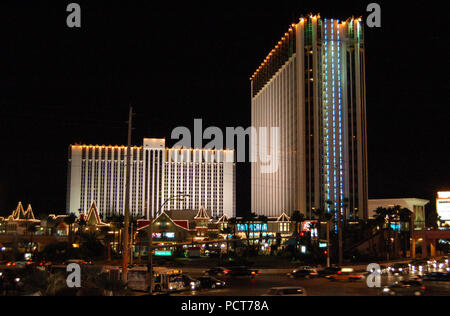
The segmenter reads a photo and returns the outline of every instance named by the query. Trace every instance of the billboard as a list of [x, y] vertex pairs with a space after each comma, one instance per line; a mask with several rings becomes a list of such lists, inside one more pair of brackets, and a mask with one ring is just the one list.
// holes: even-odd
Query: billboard
[[440, 192], [438, 193], [437, 206], [437, 210], [438, 214], [441, 218], [441, 221], [447, 222], [450, 221], [450, 192]]

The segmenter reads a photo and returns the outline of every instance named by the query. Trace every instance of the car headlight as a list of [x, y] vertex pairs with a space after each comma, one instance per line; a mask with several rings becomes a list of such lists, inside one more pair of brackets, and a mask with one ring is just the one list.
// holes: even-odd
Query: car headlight
[[390, 289], [388, 288], [386, 288], [382, 291], [385, 293], [389, 293], [390, 291]]
[[223, 285], [219, 282], [217, 282], [216, 285], [218, 286]]
[[403, 269], [401, 268], [398, 270], [401, 272], [403, 272]]

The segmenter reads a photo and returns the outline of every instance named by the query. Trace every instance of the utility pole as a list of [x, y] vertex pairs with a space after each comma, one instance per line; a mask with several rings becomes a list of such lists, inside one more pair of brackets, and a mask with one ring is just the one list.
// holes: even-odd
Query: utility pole
[[329, 268], [331, 267], [330, 252], [330, 220], [328, 219], [327, 221], [326, 228], [327, 248], [327, 267]]
[[[149, 294], [152, 295], [153, 293], [153, 228], [152, 230], [153, 222], [153, 215], [150, 209], [148, 216], [149, 220], [149, 229], [148, 238], [149, 242], [148, 249], [148, 257], [149, 275], [150, 273], [149, 280]], [[147, 200], [145, 206], [147, 209]]]
[[338, 209], [338, 233], [339, 251], [339, 266], [342, 267], [343, 263], [343, 236], [342, 231], [343, 227], [342, 222], [342, 210], [340, 209]]
[[128, 256], [129, 256], [129, 221], [130, 212], [129, 208], [130, 200], [130, 180], [131, 158], [131, 145], [132, 123], [133, 109], [130, 105], [128, 125], [128, 133], [127, 156], [126, 175], [125, 204], [125, 208], [124, 237], [123, 262], [122, 279], [124, 283], [127, 283], [128, 264], [129, 260]]

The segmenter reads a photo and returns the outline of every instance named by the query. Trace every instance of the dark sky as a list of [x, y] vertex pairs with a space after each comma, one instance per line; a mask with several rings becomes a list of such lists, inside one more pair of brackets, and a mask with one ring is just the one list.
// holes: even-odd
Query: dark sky
[[[366, 7], [371, 1], [198, 1], [78, 1], [82, 8], [82, 29], [76, 30], [66, 28], [66, 5], [73, 1], [41, 1], [2, 1], [0, 5], [0, 160], [0, 215], [8, 214], [18, 202], [31, 203], [37, 213], [65, 211], [67, 154], [68, 145], [76, 142], [90, 144], [125, 144], [128, 106], [132, 103], [136, 112], [136, 129], [133, 136], [133, 144], [140, 145], [143, 137], [170, 137], [171, 131], [177, 126], [192, 126], [194, 118], [203, 118], [205, 126], [250, 126], [250, 76], [292, 23], [304, 14], [321, 12], [322, 17], [339, 18], [367, 16]], [[416, 197], [434, 200], [436, 191], [450, 187], [449, 166], [449, 38], [448, 13], [441, 2], [424, 1], [398, 4], [378, 1], [382, 7], [382, 29], [366, 29], [369, 156], [369, 182], [371, 198]], [[246, 212], [250, 206], [250, 175], [248, 165], [238, 166], [238, 213]]]

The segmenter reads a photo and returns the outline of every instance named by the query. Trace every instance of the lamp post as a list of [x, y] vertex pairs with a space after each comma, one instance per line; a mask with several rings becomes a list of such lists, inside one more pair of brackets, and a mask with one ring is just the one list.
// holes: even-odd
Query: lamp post
[[[149, 268], [148, 266], [150, 276], [149, 287], [149, 292], [151, 296], [153, 292], [153, 215], [151, 211], [150, 211], [148, 216], [149, 218], [149, 237], [148, 235], [149, 243], [148, 260]], [[159, 210], [157, 210], [156, 216], [158, 217], [164, 206], [168, 203], [173, 200], [181, 201], [185, 201], [185, 199], [190, 197], [190, 195], [185, 194], [181, 194], [176, 196], [175, 196], [168, 199], [160, 206]], [[147, 203], [146, 201], [145, 207], [147, 208]]]

